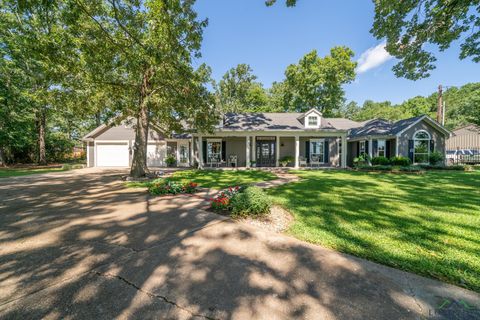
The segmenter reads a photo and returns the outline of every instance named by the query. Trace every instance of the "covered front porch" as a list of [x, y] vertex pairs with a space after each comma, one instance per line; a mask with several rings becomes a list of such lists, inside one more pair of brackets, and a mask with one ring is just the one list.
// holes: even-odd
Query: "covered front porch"
[[355, 157], [359, 157], [360, 155], [365, 154], [371, 158], [376, 157], [383, 157], [390, 158], [399, 155], [398, 138], [390, 136], [386, 136], [382, 137], [364, 137], [353, 139], [348, 140], [348, 153], [347, 162], [348, 166], [353, 166], [353, 161]]
[[267, 133], [244, 135], [240, 133], [232, 134], [200, 135], [192, 138], [193, 150], [193, 162], [197, 164], [199, 168], [224, 168], [257, 167], [262, 168], [279, 167], [287, 162], [286, 166], [295, 168], [306, 167], [346, 167], [346, 156], [347, 150], [346, 133], [342, 132], [312, 133], [305, 132], [297, 135], [275, 134]]

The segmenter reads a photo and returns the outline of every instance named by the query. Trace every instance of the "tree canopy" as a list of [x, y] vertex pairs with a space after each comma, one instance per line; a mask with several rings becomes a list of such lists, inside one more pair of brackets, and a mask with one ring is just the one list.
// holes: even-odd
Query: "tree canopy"
[[268, 101], [268, 97], [266, 92], [261, 83], [256, 81], [257, 77], [253, 73], [252, 68], [247, 64], [240, 64], [226, 72], [216, 87], [217, 104], [223, 112], [256, 112], [265, 111]]
[[[435, 92], [428, 96], [418, 96], [408, 99], [403, 102], [398, 104], [394, 104], [389, 101], [379, 102], [375, 102], [367, 99], [361, 107], [356, 102], [351, 102], [342, 107], [341, 112], [341, 116], [358, 121], [363, 121], [375, 118], [381, 118], [394, 121], [425, 114], [435, 119], [437, 109], [438, 93]], [[443, 98], [446, 107], [445, 124], [447, 128], [452, 129], [470, 123], [474, 123], [480, 125], [480, 83], [470, 83], [460, 87], [451, 87], [444, 91]]]
[[287, 67], [285, 74], [285, 92], [288, 103], [287, 110], [292, 111], [302, 112], [314, 107], [328, 116], [333, 114], [344, 102], [344, 94], [343, 85], [352, 82], [355, 78], [355, 70], [356, 64], [352, 59], [354, 54], [351, 49], [344, 47], [335, 47], [330, 50], [330, 54], [322, 58], [318, 56], [316, 50], [314, 50], [304, 56], [297, 64], [293, 64]]
[[[476, 63], [480, 62], [480, 6], [478, 0], [413, 0], [407, 1], [373, 0], [375, 7], [375, 15], [371, 32], [375, 37], [381, 40], [386, 40], [386, 50], [400, 61], [392, 68], [396, 76], [416, 80], [430, 76], [430, 71], [435, 69], [435, 56], [432, 52], [432, 48], [437, 48], [441, 51], [448, 49], [453, 42], [460, 41], [460, 59], [470, 58]], [[297, 0], [285, 0], [286, 6], [291, 7], [296, 6]], [[267, 7], [275, 4], [278, 0], [265, 0]]]

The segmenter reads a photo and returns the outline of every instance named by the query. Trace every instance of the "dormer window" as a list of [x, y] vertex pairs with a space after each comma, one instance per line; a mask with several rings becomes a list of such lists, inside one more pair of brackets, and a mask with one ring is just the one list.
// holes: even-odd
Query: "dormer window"
[[297, 116], [297, 120], [303, 124], [305, 128], [310, 129], [317, 129], [321, 127], [321, 123], [322, 113], [317, 110], [317, 109], [313, 108], [308, 111], [302, 114], [298, 117]]
[[318, 127], [318, 116], [314, 115], [310, 115], [312, 116], [308, 116], [308, 127]]

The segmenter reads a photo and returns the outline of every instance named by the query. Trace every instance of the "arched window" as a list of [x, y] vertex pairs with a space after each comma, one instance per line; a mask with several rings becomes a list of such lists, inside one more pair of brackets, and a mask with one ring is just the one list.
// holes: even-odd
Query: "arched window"
[[413, 138], [414, 142], [414, 155], [413, 159], [415, 164], [429, 164], [430, 148], [430, 134], [424, 130], [420, 130], [415, 133]]

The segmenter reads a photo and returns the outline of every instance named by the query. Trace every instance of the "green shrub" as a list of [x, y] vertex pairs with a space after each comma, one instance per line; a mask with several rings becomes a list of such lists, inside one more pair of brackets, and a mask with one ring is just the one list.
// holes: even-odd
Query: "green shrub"
[[231, 198], [230, 203], [231, 211], [233, 216], [239, 216], [243, 217], [250, 216], [257, 216], [266, 214], [269, 212], [271, 205], [271, 200], [260, 187], [251, 186], [246, 188], [241, 192], [236, 194]]
[[457, 171], [473, 171], [473, 167], [468, 165], [453, 165], [449, 166], [439, 165], [420, 165], [423, 169], [428, 170], [438, 170]]
[[372, 158], [372, 164], [375, 165], [388, 165], [390, 164], [390, 160], [387, 158], [383, 156], [380, 156]]
[[371, 157], [367, 154], [364, 153], [357, 157], [353, 159], [354, 166], [357, 167], [369, 165], [371, 162]]
[[437, 165], [442, 163], [444, 158], [443, 154], [437, 151], [433, 152], [432, 152], [429, 157], [429, 161], [431, 165]]
[[358, 165], [357, 170], [364, 171], [369, 171], [390, 172], [424, 172], [424, 168], [423, 168], [419, 166], [402, 166], [380, 165], [372, 166], [362, 165], [364, 166], [359, 166]]
[[409, 166], [411, 162], [409, 158], [401, 156], [395, 156], [390, 159], [390, 163], [395, 166]]
[[165, 158], [165, 163], [166, 163], [168, 167], [173, 167], [176, 163], [177, 162], [176, 158], [172, 155], [168, 155], [166, 159]]
[[294, 157], [290, 156], [286, 156], [282, 158], [279, 162], [283, 167], [285, 167], [289, 164], [294, 162], [295, 161]]

